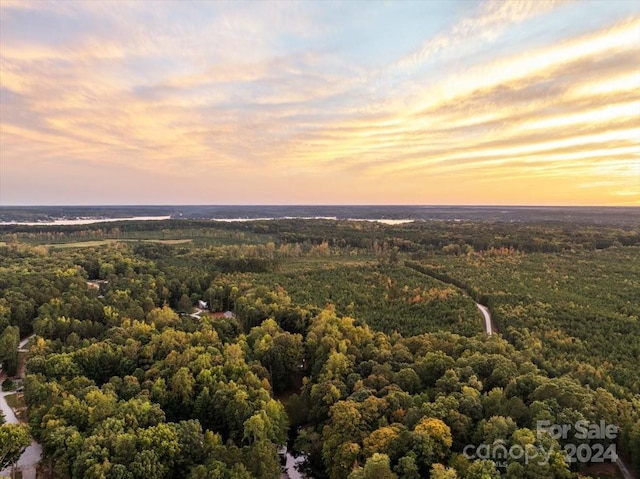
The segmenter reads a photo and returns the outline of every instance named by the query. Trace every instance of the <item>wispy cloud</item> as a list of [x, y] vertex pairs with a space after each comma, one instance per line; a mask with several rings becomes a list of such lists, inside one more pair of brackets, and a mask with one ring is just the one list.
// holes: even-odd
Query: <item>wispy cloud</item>
[[[50, 202], [264, 202], [559, 203], [637, 204], [640, 199], [640, 8], [628, 2], [614, 3], [600, 21], [591, 20], [565, 34], [547, 25], [574, 22], [578, 10], [602, 10], [598, 2], [491, 1], [479, 3], [435, 33], [411, 32], [413, 41], [402, 40], [404, 51], [380, 57], [377, 68], [352, 60], [363, 47], [358, 41], [336, 45], [331, 36], [339, 29], [344, 42], [357, 15], [331, 12], [333, 4], [165, 2], [4, 2], [0, 3], [0, 167], [2, 172], [0, 202], [27, 203], [34, 170], [51, 178]], [[94, 199], [78, 182], [108, 181], [114, 196], [110, 199], [108, 186]], [[538, 32], [543, 25], [554, 34], [549, 42], [522, 31]], [[382, 4], [368, 4], [371, 9], [401, 8]], [[194, 188], [205, 177], [207, 188]]]
[[470, 15], [464, 17], [452, 26], [450, 30], [439, 34], [427, 40], [415, 51], [405, 56], [398, 61], [397, 66], [410, 66], [423, 62], [433, 56], [453, 49], [465, 43], [473, 45], [477, 47], [479, 43], [493, 43], [510, 27], [518, 24], [530, 18], [538, 16], [550, 11], [561, 2], [554, 0], [522, 0], [514, 1], [490, 0], [480, 4]]

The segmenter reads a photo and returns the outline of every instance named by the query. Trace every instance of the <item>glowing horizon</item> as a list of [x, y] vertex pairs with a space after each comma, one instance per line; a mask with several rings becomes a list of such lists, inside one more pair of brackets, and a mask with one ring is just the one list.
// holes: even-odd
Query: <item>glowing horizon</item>
[[623, 1], [518, 1], [337, 3], [323, 2], [48, 2], [3, 0], [0, 4], [0, 205], [41, 204], [335, 204], [640, 206], [640, 3]]

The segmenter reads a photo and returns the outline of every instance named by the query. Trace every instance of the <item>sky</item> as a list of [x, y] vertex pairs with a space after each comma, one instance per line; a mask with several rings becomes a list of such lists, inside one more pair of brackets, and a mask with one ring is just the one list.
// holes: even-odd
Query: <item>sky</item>
[[0, 205], [95, 204], [365, 204], [484, 205], [640, 205], [640, 1], [543, 1], [278, 1], [129, 2], [0, 0]]

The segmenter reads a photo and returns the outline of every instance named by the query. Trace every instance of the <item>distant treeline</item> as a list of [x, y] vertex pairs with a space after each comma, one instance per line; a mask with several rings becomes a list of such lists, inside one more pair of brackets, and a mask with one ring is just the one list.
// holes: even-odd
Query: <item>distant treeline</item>
[[150, 234], [160, 239], [191, 238], [237, 237], [242, 238], [251, 237], [253, 241], [266, 243], [272, 241], [278, 244], [304, 244], [315, 245], [326, 244], [331, 248], [355, 248], [375, 253], [396, 251], [415, 254], [415, 260], [437, 251], [455, 255], [504, 248], [525, 252], [551, 252], [604, 249], [614, 246], [631, 246], [640, 244], [640, 226], [601, 226], [572, 223], [496, 223], [461, 221], [435, 221], [390, 225], [374, 222], [319, 219], [315, 220], [283, 219], [282, 220], [235, 222], [215, 222], [203, 220], [125, 221], [87, 225], [47, 226], [0, 225], [0, 241], [20, 240], [35, 243], [54, 243], [94, 239], [138, 239]]
[[285, 205], [200, 205], [108, 206], [24, 206], [0, 207], [0, 222], [20, 222], [51, 221], [56, 219], [97, 218], [111, 219], [118, 218], [131, 218], [139, 216], [169, 216], [180, 219], [239, 219], [254, 220], [262, 218], [278, 219], [297, 218], [310, 218], [411, 220], [424, 221], [471, 221], [517, 223], [546, 222], [610, 225], [639, 225], [639, 211], [638, 207], [525, 207], [483, 206], [430, 206], [408, 205]]

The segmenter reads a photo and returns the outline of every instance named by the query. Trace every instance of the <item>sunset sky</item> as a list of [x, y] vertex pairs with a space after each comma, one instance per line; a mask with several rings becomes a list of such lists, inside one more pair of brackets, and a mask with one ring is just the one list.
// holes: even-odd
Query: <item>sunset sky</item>
[[62, 1], [0, 0], [0, 204], [385, 204], [640, 205], [640, 1], [506, 1], [186, 2]]

